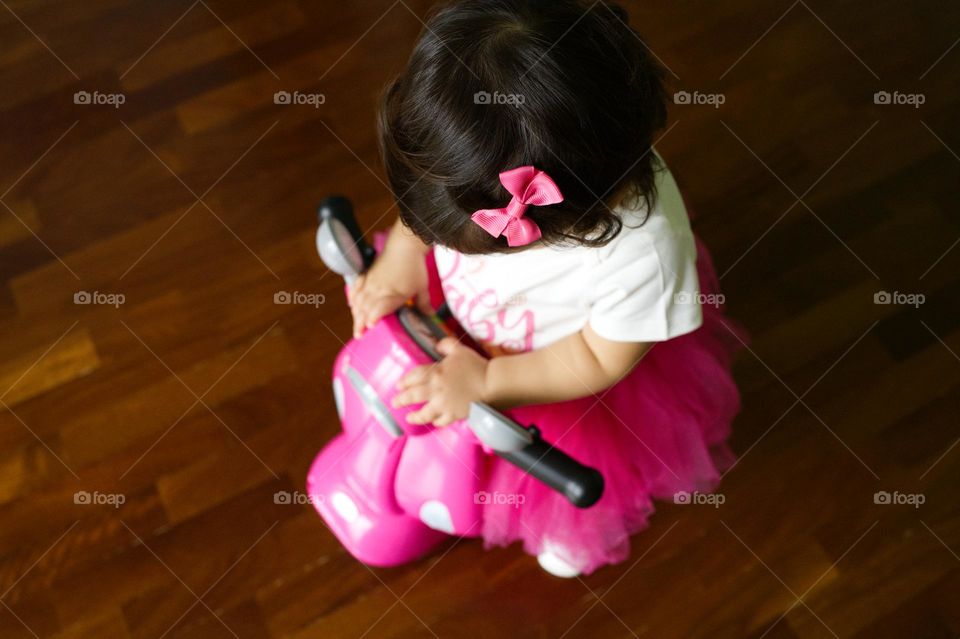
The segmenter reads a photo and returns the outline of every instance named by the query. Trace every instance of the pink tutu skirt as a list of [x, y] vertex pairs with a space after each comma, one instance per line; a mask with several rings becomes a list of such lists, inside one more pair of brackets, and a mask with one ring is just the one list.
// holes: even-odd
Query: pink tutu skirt
[[[742, 331], [724, 316], [720, 306], [703, 306], [704, 324], [696, 331], [655, 345], [627, 377], [600, 395], [547, 405], [524, 406], [509, 411], [520, 424], [536, 424], [546, 440], [583, 462], [600, 470], [605, 477], [605, 492], [597, 504], [585, 510], [574, 507], [565, 498], [498, 457], [490, 457], [485, 490], [506, 495], [507, 499], [494, 499], [484, 509], [482, 535], [487, 548], [521, 541], [526, 552], [535, 555], [548, 550], [586, 574], [602, 566], [624, 561], [629, 556], [629, 537], [647, 527], [655, 499], [672, 500], [677, 492], [711, 492], [735, 458], [726, 443], [733, 419], [740, 409], [739, 394], [731, 375], [731, 357], [741, 347]], [[719, 293], [718, 279], [708, 252], [698, 239], [698, 270], [702, 294]]]

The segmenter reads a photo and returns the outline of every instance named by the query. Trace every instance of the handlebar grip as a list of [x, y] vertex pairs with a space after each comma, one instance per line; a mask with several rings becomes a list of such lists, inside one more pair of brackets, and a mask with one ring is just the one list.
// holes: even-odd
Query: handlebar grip
[[604, 479], [602, 474], [594, 468], [582, 464], [542, 439], [535, 427], [529, 427], [534, 436], [532, 443], [517, 451], [497, 451], [498, 455], [564, 495], [574, 505], [580, 508], [590, 507], [601, 498], [604, 488]]
[[336, 219], [349, 233], [353, 242], [359, 250], [362, 257], [364, 270], [371, 266], [376, 256], [375, 249], [365, 241], [361, 230], [354, 214], [351, 201], [344, 196], [334, 195], [323, 199], [318, 208], [318, 216], [321, 222], [325, 220]]

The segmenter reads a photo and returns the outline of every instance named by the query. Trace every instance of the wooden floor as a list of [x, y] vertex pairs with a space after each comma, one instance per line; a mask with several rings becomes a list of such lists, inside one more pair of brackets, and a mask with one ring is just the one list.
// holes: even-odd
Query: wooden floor
[[[699, 214], [695, 227], [714, 252], [731, 311], [754, 335], [735, 368], [745, 401], [732, 442], [741, 459], [723, 480], [721, 507], [663, 504], [626, 563], [571, 582], [547, 577], [517, 547], [485, 552], [476, 540], [452, 542], [426, 561], [393, 570], [369, 570], [347, 555], [306, 503], [274, 503], [278, 491], [299, 495], [311, 457], [339, 429], [327, 384], [333, 359], [351, 328], [339, 281], [321, 266], [312, 247], [315, 204], [335, 191], [354, 198], [366, 227], [384, 227], [395, 214], [376, 152], [374, 114], [376, 93], [404, 61], [429, 7], [425, 1], [5, 0], [0, 3], [0, 599], [0, 638], [17, 637], [349, 637], [954, 638], [960, 635], [960, 131], [960, 4], [927, 0], [629, 2], [632, 21], [671, 73], [672, 91], [723, 95], [723, 105], [672, 104], [671, 127], [658, 144]], [[322, 307], [274, 304], [282, 291], [325, 294]], [[326, 96], [323, 104], [274, 104], [277, 91]], [[874, 103], [882, 90], [899, 100], [923, 105]], [[874, 503], [881, 490], [903, 503]], [[874, 303], [885, 290], [896, 304]]]

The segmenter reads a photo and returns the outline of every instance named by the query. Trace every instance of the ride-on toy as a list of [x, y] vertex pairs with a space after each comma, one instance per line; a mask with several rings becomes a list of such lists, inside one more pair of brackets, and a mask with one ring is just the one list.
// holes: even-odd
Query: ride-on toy
[[[543, 440], [535, 427], [526, 428], [483, 403], [471, 404], [469, 418], [443, 428], [406, 423], [407, 414], [418, 407], [392, 408], [396, 382], [411, 368], [440, 360], [434, 345], [449, 333], [441, 321], [409, 305], [379, 320], [358, 339], [351, 339], [338, 354], [333, 371], [333, 395], [343, 430], [316, 457], [307, 476], [307, 491], [320, 516], [348, 551], [361, 562], [377, 566], [395, 566], [421, 557], [448, 536], [480, 536], [484, 504], [510, 496], [491, 495], [484, 491], [485, 455], [496, 454], [565, 495], [573, 506], [585, 508], [594, 504], [603, 492], [603, 478], [597, 470], [584, 466]], [[334, 195], [320, 203], [317, 249], [325, 264], [349, 282], [373, 263], [376, 251], [364, 241], [348, 200]]]

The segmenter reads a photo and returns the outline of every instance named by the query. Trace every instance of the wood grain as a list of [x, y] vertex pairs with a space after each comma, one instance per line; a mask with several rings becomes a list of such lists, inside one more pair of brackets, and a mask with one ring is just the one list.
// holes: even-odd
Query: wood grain
[[[422, 562], [394, 569], [370, 569], [352, 560], [308, 505], [277, 503], [276, 493], [301, 491], [311, 458], [339, 428], [328, 383], [332, 362], [351, 328], [339, 278], [325, 271], [313, 251], [314, 207], [325, 194], [344, 193], [353, 199], [365, 228], [385, 228], [396, 214], [377, 153], [374, 115], [380, 89], [402, 66], [429, 10], [429, 0], [335, 2], [8, 0], [0, 14], [0, 239], [0, 636], [53, 638], [580, 637], [871, 639], [960, 636], [960, 248], [959, 7], [940, 2], [624, 2], [645, 43], [669, 69], [670, 90], [724, 94], [722, 106], [671, 104], [672, 129], [657, 143], [696, 212], [695, 228], [714, 253], [731, 314], [747, 324], [752, 340], [734, 366], [745, 402], [731, 441], [740, 459], [724, 478], [720, 508], [661, 504], [648, 530], [634, 537], [629, 561], [573, 582], [549, 578], [518, 547], [484, 550], [478, 540], [452, 540]], [[317, 308], [274, 304], [277, 291], [321, 293], [327, 301]], [[277, 91], [323, 94], [318, 106], [275, 104]], [[124, 95], [121, 106], [76, 104], [77, 91]], [[875, 103], [880, 91], [924, 95], [921, 107]], [[880, 292], [923, 295], [922, 304], [877, 304]], [[75, 294], [123, 295], [121, 304], [76, 304]], [[877, 492], [922, 497], [921, 505], [875, 503]]]

